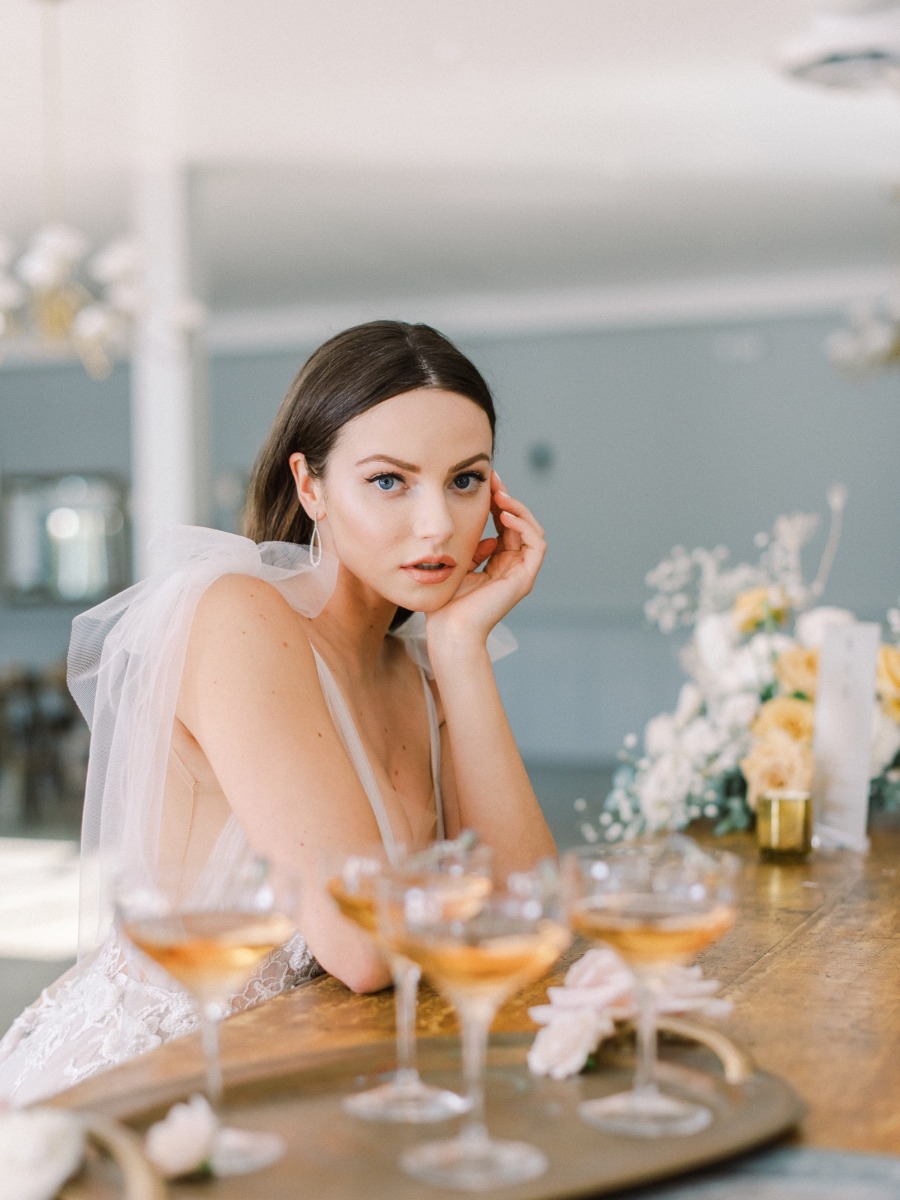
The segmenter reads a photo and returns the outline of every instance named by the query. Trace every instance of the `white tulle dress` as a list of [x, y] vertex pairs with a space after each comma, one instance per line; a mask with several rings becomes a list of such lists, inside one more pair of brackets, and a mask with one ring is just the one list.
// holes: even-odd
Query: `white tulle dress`
[[[158, 863], [180, 863], [188, 893], [210, 895], [233, 867], [252, 852], [205, 759], [196, 762], [197, 748], [178, 724], [175, 713], [189, 631], [200, 595], [216, 579], [228, 573], [251, 574], [276, 586], [296, 611], [315, 617], [327, 602], [337, 574], [334, 562], [311, 567], [307, 547], [278, 543], [257, 544], [245, 538], [206, 529], [180, 527], [168, 537], [168, 565], [148, 579], [75, 619], [69, 653], [69, 685], [91, 727], [91, 751], [84, 809], [78, 963], [23, 1012], [0, 1043], [0, 1101], [21, 1107], [197, 1028], [192, 1000], [118, 937], [112, 921], [111, 883], [114, 873], [125, 870], [135, 880], [152, 877]], [[347, 706], [326, 664], [316, 653], [319, 681], [335, 724], [371, 804], [388, 853], [393, 855], [396, 843], [383, 798]], [[270, 997], [322, 971], [299, 935], [265, 961], [244, 992], [232, 1000], [232, 1012]], [[412, 616], [400, 635], [421, 673], [430, 727], [433, 803], [423, 841], [444, 835], [440, 791], [440, 738], [424, 648], [424, 618]], [[495, 659], [516, 645], [501, 631], [488, 646]]]

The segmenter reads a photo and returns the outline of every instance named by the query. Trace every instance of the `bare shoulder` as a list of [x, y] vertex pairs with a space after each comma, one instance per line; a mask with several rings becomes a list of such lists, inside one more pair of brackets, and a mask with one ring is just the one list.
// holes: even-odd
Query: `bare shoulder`
[[316, 676], [314, 657], [305, 628], [305, 619], [295, 612], [274, 586], [251, 575], [230, 574], [219, 578], [206, 589], [198, 604], [191, 630], [185, 667], [186, 688], [208, 683], [211, 675], [221, 682], [231, 679], [241, 686], [252, 687], [254, 678], [283, 679], [292, 676], [299, 684]]
[[302, 633], [302, 621], [281, 593], [272, 584], [251, 575], [229, 574], [217, 579], [206, 589], [199, 601], [191, 635], [234, 638], [257, 637], [265, 639], [275, 634], [288, 634], [295, 636]]

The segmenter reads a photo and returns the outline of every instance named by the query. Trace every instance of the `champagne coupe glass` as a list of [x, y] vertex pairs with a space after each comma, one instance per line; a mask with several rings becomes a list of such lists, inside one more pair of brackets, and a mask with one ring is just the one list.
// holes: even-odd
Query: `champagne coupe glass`
[[383, 937], [395, 950], [418, 964], [426, 976], [455, 1006], [461, 1023], [464, 1070], [471, 1107], [460, 1132], [453, 1138], [428, 1142], [403, 1152], [400, 1167], [408, 1174], [433, 1186], [482, 1191], [536, 1177], [546, 1170], [546, 1156], [528, 1143], [495, 1140], [488, 1135], [484, 1114], [484, 1068], [489, 1028], [499, 1006], [521, 987], [545, 974], [568, 944], [571, 937], [559, 911], [556, 869], [548, 863], [533, 871], [509, 876], [502, 889], [496, 887], [477, 904], [449, 905], [438, 881], [426, 877], [414, 882], [385, 878], [379, 892], [379, 920]]
[[411, 855], [400, 853], [400, 865], [389, 865], [383, 847], [343, 857], [336, 870], [328, 870], [327, 890], [341, 912], [373, 938], [389, 965], [394, 985], [397, 1069], [391, 1080], [345, 1098], [343, 1109], [364, 1119], [414, 1123], [428, 1123], [459, 1115], [467, 1110], [469, 1101], [453, 1091], [427, 1084], [420, 1078], [415, 1061], [415, 1012], [421, 968], [381, 939], [377, 922], [376, 897], [379, 880], [389, 874], [409, 879], [431, 876], [441, 878], [449, 895], [482, 894], [490, 888], [488, 847], [475, 845], [471, 838], [463, 834], [458, 840], [437, 842], [427, 849]]
[[[117, 924], [126, 938], [193, 995], [199, 1010], [208, 1099], [214, 1110], [220, 1109], [223, 1093], [219, 1038], [220, 1019], [228, 1012], [229, 1000], [243, 989], [260, 963], [295, 933], [296, 885], [289, 872], [274, 872], [263, 859], [254, 859], [223, 873], [203, 896], [186, 894], [181, 872], [160, 870], [152, 883], [133, 884], [124, 878], [116, 881]], [[282, 1156], [286, 1147], [282, 1138], [275, 1133], [246, 1131], [219, 1126], [211, 1158], [216, 1175], [243, 1174], [269, 1165]]]
[[708, 852], [683, 834], [622, 844], [581, 846], [565, 854], [562, 865], [565, 901], [571, 928], [576, 934], [612, 945], [634, 972], [637, 1015], [637, 1063], [633, 1086], [629, 1091], [583, 1102], [578, 1110], [583, 1120], [601, 1129], [641, 1137], [694, 1134], [709, 1125], [713, 1115], [707, 1107], [661, 1091], [656, 1080], [656, 995], [662, 978], [672, 965], [684, 963], [728, 931], [735, 919], [734, 887], [740, 860], [726, 852]]

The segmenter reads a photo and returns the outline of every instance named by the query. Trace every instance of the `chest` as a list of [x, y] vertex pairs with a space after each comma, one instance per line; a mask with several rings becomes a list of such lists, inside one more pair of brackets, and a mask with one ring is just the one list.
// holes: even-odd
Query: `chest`
[[433, 789], [431, 754], [430, 722], [422, 680], [417, 673], [396, 687], [361, 691], [357, 688], [348, 699], [348, 705], [371, 767], [383, 794], [396, 794], [408, 804], [426, 804], [431, 800]]

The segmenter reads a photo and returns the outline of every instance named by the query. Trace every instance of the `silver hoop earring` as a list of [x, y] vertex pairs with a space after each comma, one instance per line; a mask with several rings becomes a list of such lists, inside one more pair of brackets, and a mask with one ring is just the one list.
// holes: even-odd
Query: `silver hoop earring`
[[321, 537], [318, 526], [318, 520], [315, 516], [313, 524], [313, 528], [309, 546], [309, 555], [310, 565], [314, 568], [318, 567], [321, 563], [323, 551]]

